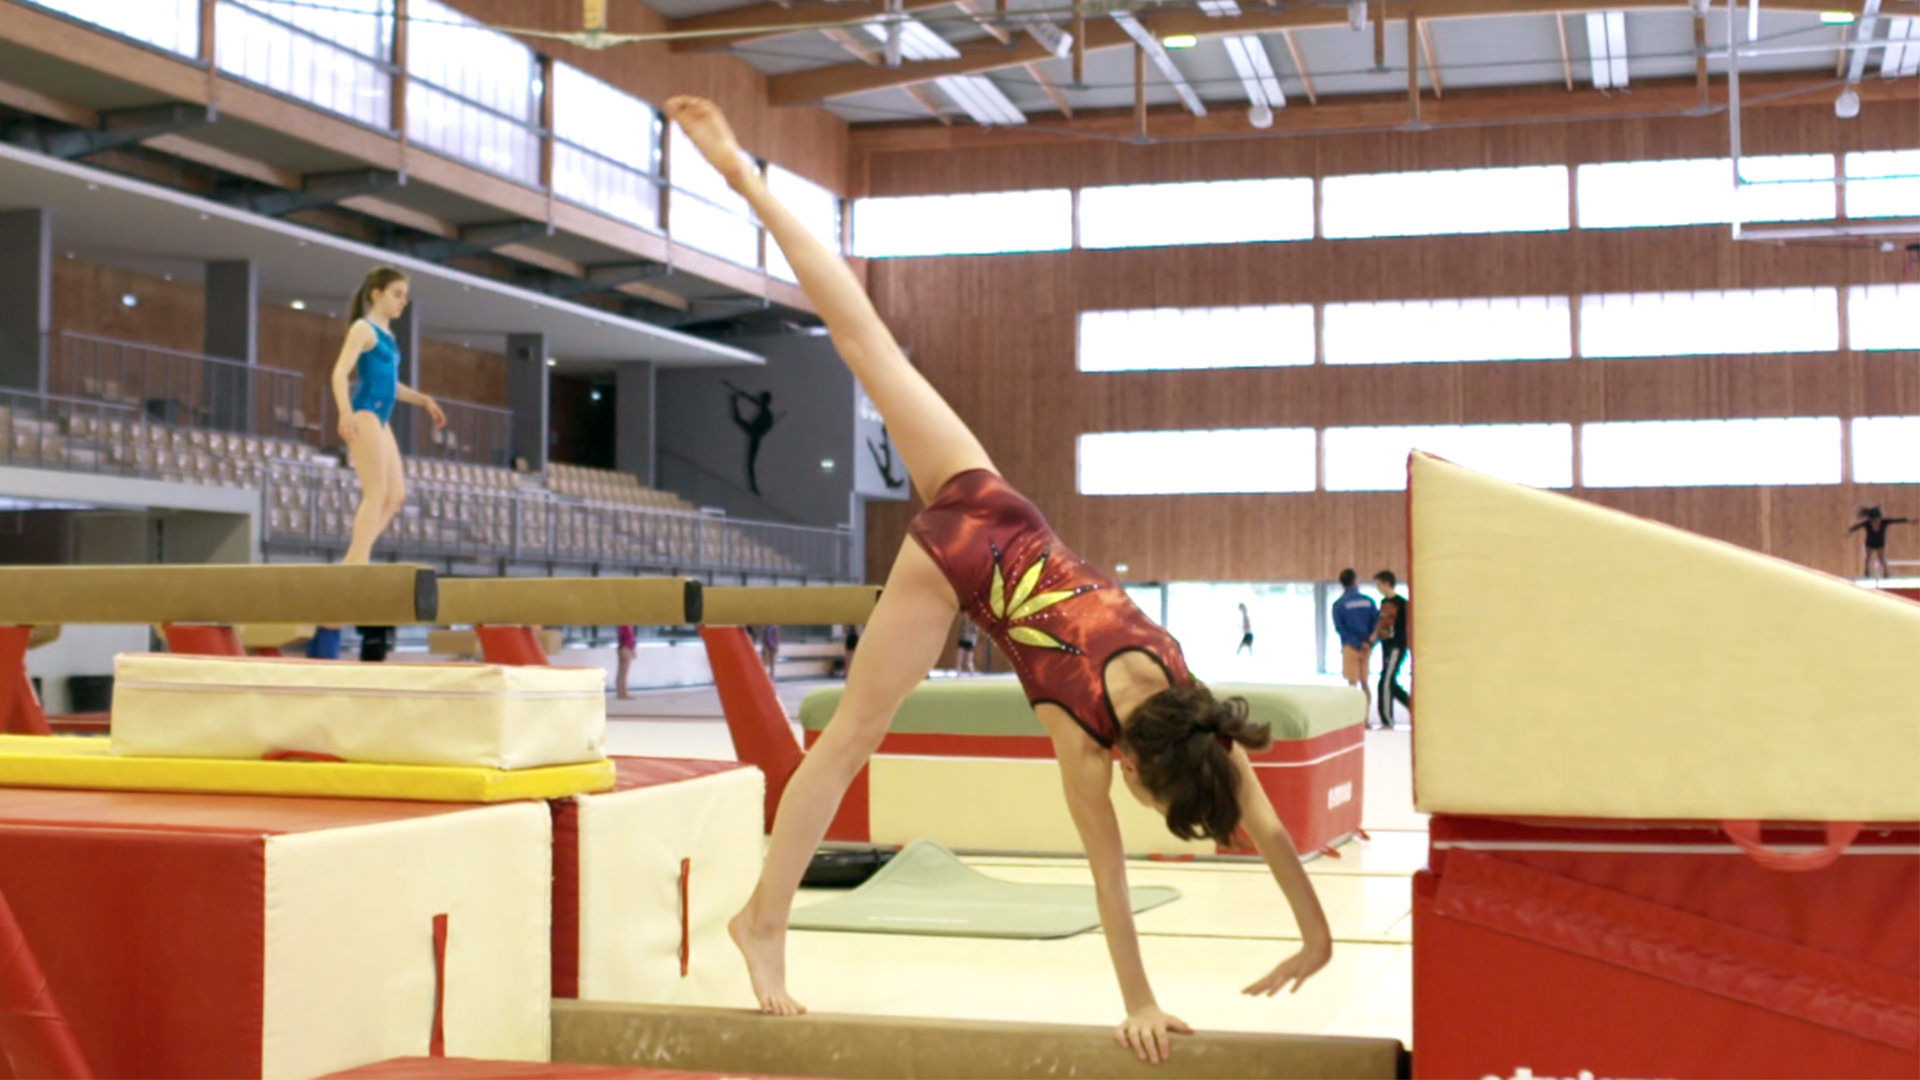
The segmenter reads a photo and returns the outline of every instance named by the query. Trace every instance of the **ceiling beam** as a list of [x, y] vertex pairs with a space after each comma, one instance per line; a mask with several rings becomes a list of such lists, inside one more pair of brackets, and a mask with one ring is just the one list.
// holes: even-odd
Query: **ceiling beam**
[[1417, 21], [1418, 35], [1428, 74], [1436, 99], [1444, 97], [1444, 87], [1440, 67], [1437, 62], [1430, 24], [1430, 20], [1422, 19]]
[[1310, 104], [1318, 105], [1318, 96], [1310, 73], [1297, 42], [1294, 29], [1283, 29], [1281, 33]]
[[880, 47], [868, 45], [851, 31], [840, 28], [831, 28], [821, 31], [824, 35], [853, 55], [863, 63], [872, 66], [880, 65], [882, 59]]
[[[957, 46], [962, 56], [952, 60], [904, 64], [898, 69], [874, 70], [863, 64], [833, 65], [768, 77], [768, 103], [777, 106], [797, 106], [954, 75], [979, 74], [1052, 58], [1045, 49], [1029, 39], [1007, 46], [991, 40]], [[1138, 15], [1138, 21], [1158, 39], [1177, 33], [1205, 37], [1347, 25], [1345, 6], [1304, 5], [1248, 12], [1236, 17], [1213, 17], [1193, 8]], [[1487, 15], [1554, 14], [1567, 10], [1569, 0], [1422, 0], [1410, 6], [1423, 19], [1464, 18]], [[1075, 38], [1075, 47], [1093, 51], [1133, 45], [1133, 39], [1110, 20], [1092, 20]], [[1774, 10], [1817, 11], [1857, 7], [1861, 0], [1768, 0]], [[1674, 0], [1608, 0], [1604, 10], [1691, 10], [1687, 4]], [[875, 5], [850, 3], [834, 7], [865, 8]], [[909, 9], [925, 0], [903, 0]]]
[[[1639, 81], [1630, 95], [1609, 95], [1583, 88], [1570, 96], [1558, 87], [1456, 88], [1444, 101], [1426, 102], [1421, 119], [1428, 128], [1497, 126], [1505, 124], [1696, 115], [1699, 95], [1693, 78]], [[1408, 130], [1405, 93], [1331, 98], [1317, 108], [1277, 110], [1271, 130], [1252, 131], [1237, 111], [1219, 111], [1195, 118], [1174, 107], [1151, 111], [1155, 142], [1226, 136], [1251, 139]], [[850, 129], [850, 150], [862, 154], [1080, 143], [1089, 136], [1126, 138], [1134, 134], [1131, 109], [1081, 113], [1074, 120], [1021, 129], [942, 128], [932, 125], [888, 125]], [[1742, 80], [1745, 109], [1816, 106], [1829, 109], [1834, 85], [1824, 72], [1815, 77], [1799, 74], [1746, 75]], [[1856, 87], [1864, 102], [1912, 102], [1912, 86], [1908, 81], [1873, 79]], [[1727, 93], [1724, 77], [1714, 79], [1711, 105], [1724, 108]]]
[[919, 85], [909, 85], [902, 89], [919, 104], [935, 119], [944, 125], [951, 126], [952, 120], [927, 90]]
[[1024, 65], [1025, 69], [1047, 96], [1054, 106], [1068, 119], [1072, 119], [1074, 114], [1071, 105], [1062, 92], [1046, 75], [1038, 62]]
[[1555, 17], [1564, 76], [1565, 88], [1568, 92], [1573, 92], [1575, 88], [1565, 13], [1556, 13]]
[[[849, 29], [888, 14], [885, 0], [849, 0], [843, 3], [786, 7], [770, 2], [671, 20], [668, 25], [672, 51], [679, 53], [714, 51], [788, 34], [818, 29], [823, 24], [833, 24]], [[953, 0], [904, 0], [902, 9], [905, 15], [952, 5]]]
[[963, 12], [974, 17], [978, 25], [990, 36], [1004, 45], [1011, 43], [1012, 35], [999, 16], [981, 0], [959, 0], [957, 6]]
[[1205, 106], [1157, 37], [1128, 12], [1115, 12], [1111, 18], [1139, 47], [1147, 60], [1153, 64], [1190, 112], [1196, 115], [1206, 115]]

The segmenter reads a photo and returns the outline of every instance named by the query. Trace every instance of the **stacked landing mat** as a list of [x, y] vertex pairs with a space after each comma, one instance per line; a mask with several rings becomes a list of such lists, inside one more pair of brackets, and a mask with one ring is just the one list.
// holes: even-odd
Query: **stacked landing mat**
[[1430, 868], [1414, 879], [1415, 1075], [1426, 1077], [1541, 1075], [1712, 1077], [1920, 1076], [1920, 605], [1566, 497], [1516, 487], [1416, 454], [1410, 483], [1413, 583], [1419, 589], [1420, 683], [1414, 760], [1417, 808], [1432, 813]]
[[[924, 837], [959, 850], [1041, 853], [1078, 852], [1081, 844], [1067, 812], [1050, 741], [1017, 682], [1008, 677], [926, 681], [907, 695], [876, 755], [852, 786], [828, 835], [831, 840], [899, 844]], [[1246, 696], [1254, 718], [1273, 725], [1274, 746], [1254, 757], [1256, 773], [1302, 853], [1329, 848], [1359, 830], [1363, 793], [1364, 695], [1347, 687], [1214, 684], [1216, 694]], [[1171, 837], [1163, 821], [1124, 791], [1116, 769], [1114, 800], [1128, 854], [1212, 854], [1215, 846]], [[800, 718], [810, 746], [838, 707], [839, 687], [810, 693], [802, 704]]]

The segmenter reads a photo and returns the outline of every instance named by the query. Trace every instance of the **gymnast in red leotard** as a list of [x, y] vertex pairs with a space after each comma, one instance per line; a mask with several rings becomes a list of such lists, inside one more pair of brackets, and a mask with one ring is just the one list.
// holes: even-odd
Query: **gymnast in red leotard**
[[1172, 1032], [1191, 1033], [1183, 1022], [1160, 1009], [1147, 980], [1128, 896], [1124, 852], [1110, 792], [1115, 760], [1133, 797], [1162, 814], [1175, 836], [1226, 841], [1242, 828], [1266, 861], [1300, 928], [1302, 947], [1244, 990], [1264, 996], [1300, 983], [1329, 963], [1332, 943], [1324, 913], [1283, 826], [1254, 776], [1247, 751], [1269, 745], [1268, 725], [1250, 722], [1244, 698], [1217, 699], [1188, 673], [1177, 642], [1138, 611], [1118, 586], [1059, 542], [1038, 509], [1002, 479], [973, 433], [905, 357], [852, 273], [770, 194], [715, 105], [699, 98], [675, 97], [665, 110], [755, 212], [782, 250], [842, 356], [886, 420], [895, 445], [926, 508], [914, 519], [872, 616], [834, 718], [790, 779], [780, 802], [759, 884], [728, 929], [744, 955], [762, 1011], [782, 1015], [804, 1011], [785, 989], [784, 946], [789, 913], [798, 885], [848, 786], [878, 745], [901, 701], [926, 675], [945, 645], [957, 609], [965, 612], [1009, 658], [1053, 743], [1074, 821], [1085, 845], [1105, 937], [1128, 1011], [1115, 1036], [1145, 1061], [1166, 1061]]

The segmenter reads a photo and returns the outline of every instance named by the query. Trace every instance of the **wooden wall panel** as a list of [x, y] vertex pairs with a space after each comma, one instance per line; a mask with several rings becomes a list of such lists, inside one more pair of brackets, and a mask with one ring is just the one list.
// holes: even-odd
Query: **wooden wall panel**
[[[1725, 115], [1714, 115], [1452, 129], [1419, 133], [1359, 133], [1347, 135], [1249, 134], [1239, 139], [1171, 139], [1145, 146], [1093, 138], [935, 150], [888, 150], [884, 131], [853, 134], [854, 170], [872, 195], [908, 195], [997, 190], [1515, 166], [1727, 155], [1728, 129]], [[1854, 121], [1837, 122], [1826, 99], [1806, 105], [1748, 111], [1743, 123], [1743, 153], [1754, 155], [1911, 148], [1920, 122], [1920, 102], [1872, 101]]]
[[[847, 191], [848, 136], [846, 123], [826, 110], [814, 108], [770, 108], [766, 103], [766, 77], [743, 61], [723, 53], [705, 54], [673, 53], [665, 42], [634, 43], [596, 52], [549, 40], [526, 39], [529, 45], [658, 106], [677, 93], [710, 97], [724, 109], [743, 146], [749, 151], [843, 194]], [[570, 31], [581, 29], [580, 0], [450, 0], [462, 12], [495, 25]], [[608, 0], [608, 29], [617, 33], [659, 33], [669, 28], [665, 18], [637, 0]]]
[[[1104, 309], [1852, 285], [1907, 280], [1901, 255], [1845, 247], [1737, 244], [1723, 226], [1212, 246], [875, 261], [869, 264], [870, 292], [917, 364], [975, 428], [1003, 471], [1045, 509], [1067, 543], [1103, 565], [1129, 564], [1128, 579], [1326, 580], [1344, 566], [1401, 568], [1406, 556], [1402, 496], [1388, 493], [1091, 498], [1076, 494], [1075, 439], [1081, 432], [1249, 427], [1543, 422], [1920, 413], [1920, 353], [1717, 356], [1556, 362], [1314, 367], [1081, 375], [1074, 360], [1078, 311]], [[942, 152], [874, 153], [868, 163], [876, 194], [1560, 162], [1724, 154], [1724, 120], [1700, 118], [1399, 135], [1135, 146], [1089, 142]], [[1581, 497], [1835, 573], [1857, 572], [1858, 538], [1845, 535], [1856, 506], [1879, 501], [1892, 513], [1920, 513], [1920, 486], [1728, 488], [1583, 491]], [[1920, 104], [1870, 108], [1859, 125], [1835, 124], [1825, 107], [1769, 110], [1748, 118], [1750, 152], [1779, 153], [1912, 145]], [[911, 510], [891, 505], [870, 511], [871, 570], [884, 573]], [[1893, 539], [1895, 558], [1920, 558], [1920, 530]]]

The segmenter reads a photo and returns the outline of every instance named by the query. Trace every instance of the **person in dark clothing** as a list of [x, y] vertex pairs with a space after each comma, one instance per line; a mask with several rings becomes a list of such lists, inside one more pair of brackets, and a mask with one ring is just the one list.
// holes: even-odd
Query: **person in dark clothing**
[[1382, 728], [1393, 729], [1394, 705], [1396, 701], [1407, 707], [1411, 716], [1411, 696], [1398, 683], [1399, 672], [1410, 651], [1410, 609], [1407, 599], [1397, 594], [1397, 578], [1391, 571], [1383, 570], [1375, 575], [1374, 581], [1382, 597], [1379, 607], [1379, 618], [1372, 638], [1380, 643], [1382, 652], [1382, 667], [1378, 692], [1375, 696]]
[[[1333, 623], [1342, 645], [1343, 675], [1348, 685], [1357, 686], [1367, 695], [1368, 672], [1373, 633], [1378, 619], [1378, 613], [1372, 600], [1357, 590], [1357, 573], [1349, 567], [1340, 572], [1339, 579], [1343, 591], [1332, 607]], [[1371, 715], [1372, 709], [1370, 698], [1365, 715]]]
[[1251, 623], [1250, 614], [1245, 603], [1241, 603], [1238, 608], [1242, 618], [1243, 632], [1239, 645], [1236, 650], [1236, 656], [1243, 652], [1251, 654], [1254, 642], [1254, 635]]
[[[1859, 520], [1849, 528], [1849, 532], [1864, 530], [1865, 553], [1863, 571], [1863, 576], [1877, 579], [1886, 577], [1889, 571], [1885, 553], [1886, 538], [1889, 527], [1896, 524], [1909, 523], [1912, 519], [1884, 517], [1880, 507], [1874, 506], [1859, 510]], [[1874, 572], [1877, 563], [1878, 573]]]

